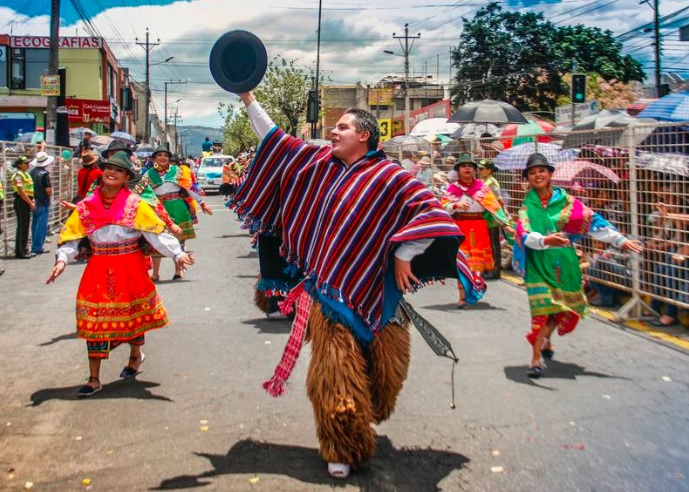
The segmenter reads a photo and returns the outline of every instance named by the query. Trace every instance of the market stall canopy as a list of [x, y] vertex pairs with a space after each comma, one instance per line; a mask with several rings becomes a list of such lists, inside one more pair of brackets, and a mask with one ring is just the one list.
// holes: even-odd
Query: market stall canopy
[[689, 91], [684, 91], [667, 95], [647, 105], [637, 116], [641, 118], [654, 118], [661, 121], [682, 122], [689, 122]]

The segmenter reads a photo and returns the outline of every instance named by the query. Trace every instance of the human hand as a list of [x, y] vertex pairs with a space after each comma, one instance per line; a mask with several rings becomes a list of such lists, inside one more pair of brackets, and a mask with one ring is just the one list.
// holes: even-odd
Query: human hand
[[676, 253], [672, 255], [672, 260], [677, 263], [683, 263], [686, 261], [687, 257], [681, 254], [677, 253]]
[[454, 209], [457, 210], [461, 211], [465, 211], [469, 210], [470, 206], [471, 205], [467, 202], [458, 202], [454, 204]]
[[637, 240], [629, 240], [623, 244], [620, 249], [623, 251], [627, 252], [640, 253], [644, 250], [643, 246], [641, 242]]
[[420, 284], [420, 282], [413, 274], [411, 268], [411, 262], [399, 259], [395, 256], [394, 261], [395, 278], [398, 289], [404, 293], [413, 293], [413, 288], [412, 283]]
[[64, 209], [75, 210], [77, 207], [77, 205], [72, 203], [65, 200], [62, 200], [59, 202], [61, 207], [66, 208]]
[[544, 244], [548, 246], [557, 247], [565, 247], [570, 245], [571, 243], [567, 235], [560, 232], [554, 233], [549, 235], [544, 238]]
[[36, 207], [35, 201], [31, 200], [29, 203], [29, 207], [31, 211], [34, 211]]
[[58, 261], [55, 265], [51, 270], [49, 276], [46, 280], [46, 284], [52, 283], [62, 274], [64, 270], [66, 265], [64, 261]]
[[195, 263], [195, 259], [193, 257], [191, 252], [189, 253], [184, 253], [178, 257], [178, 258], [175, 263], [176, 263], [177, 268], [181, 270], [182, 269], [187, 265], [192, 265]]
[[244, 102], [244, 103], [246, 107], [247, 107], [252, 104], [255, 100], [255, 99], [252, 92], [247, 92], [245, 93], [240, 93], [236, 95]]
[[657, 202], [654, 206], [657, 211], [663, 216], [666, 216], [667, 214], [668, 213], [666, 204], [662, 202]]
[[213, 211], [205, 202], [201, 204], [201, 208], [204, 213], [209, 215], [213, 215]]
[[173, 224], [169, 226], [169, 228], [170, 232], [174, 235], [177, 236], [181, 235], [183, 231], [181, 227], [180, 226], [176, 224]]

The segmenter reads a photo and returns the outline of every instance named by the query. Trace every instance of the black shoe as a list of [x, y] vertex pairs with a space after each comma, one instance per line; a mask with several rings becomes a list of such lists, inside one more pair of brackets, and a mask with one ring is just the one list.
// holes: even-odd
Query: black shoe
[[[123, 368], [120, 374], [120, 378], [130, 378], [134, 377], [140, 373], [141, 366], [145, 360], [145, 356], [142, 351], [141, 358], [138, 369], [134, 369], [128, 366], [128, 365]], [[130, 362], [134, 362], [139, 359], [135, 357], [130, 357], [129, 360]]]
[[42, 250], [35, 253], [37, 255], [49, 253], [51, 251], [48, 249], [42, 249]]
[[544, 359], [548, 360], [552, 360], [554, 358], [554, 354], [555, 352], [551, 349], [542, 349], [541, 351], [541, 355]]
[[534, 367], [530, 367], [527, 371], [527, 376], [530, 378], [535, 379], [539, 379], [541, 376], [543, 372], [542, 368], [538, 366], [532, 366]]
[[2, 276], [5, 272], [5, 270], [4, 269], [0, 269], [0, 276]]
[[87, 384], [83, 386], [79, 389], [77, 393], [79, 397], [89, 397], [94, 395], [102, 390], [102, 386], [97, 378], [91, 377], [89, 379], [89, 383], [93, 381], [98, 383], [98, 385], [94, 387], [90, 386]]

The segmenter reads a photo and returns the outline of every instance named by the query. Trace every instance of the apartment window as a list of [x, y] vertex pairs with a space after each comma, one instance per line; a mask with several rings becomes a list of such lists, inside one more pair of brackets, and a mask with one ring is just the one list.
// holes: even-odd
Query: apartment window
[[25, 82], [25, 64], [24, 49], [12, 49], [11, 76], [11, 89], [24, 89], [26, 85]]
[[0, 87], [8, 88], [7, 72], [8, 62], [8, 52], [9, 48], [6, 46], [0, 46]]
[[49, 49], [25, 49], [25, 89], [41, 89], [41, 75], [48, 74], [49, 56]]

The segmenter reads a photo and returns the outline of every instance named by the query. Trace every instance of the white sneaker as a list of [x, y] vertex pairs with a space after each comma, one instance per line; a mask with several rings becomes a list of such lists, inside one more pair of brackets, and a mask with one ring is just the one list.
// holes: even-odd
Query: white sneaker
[[350, 472], [350, 466], [346, 464], [338, 463], [328, 463], [328, 471], [331, 476], [335, 478], [339, 478], [343, 479], [347, 478]]
[[284, 320], [288, 319], [288, 316], [284, 315], [278, 310], [279, 311], [275, 311], [267, 313], [266, 314], [267, 319], [276, 320]]

